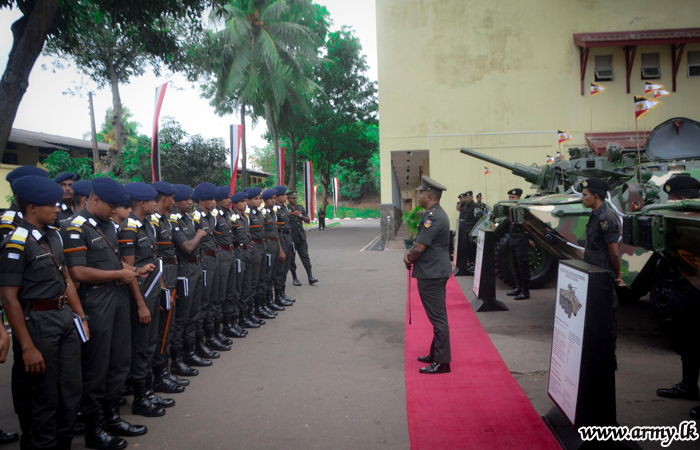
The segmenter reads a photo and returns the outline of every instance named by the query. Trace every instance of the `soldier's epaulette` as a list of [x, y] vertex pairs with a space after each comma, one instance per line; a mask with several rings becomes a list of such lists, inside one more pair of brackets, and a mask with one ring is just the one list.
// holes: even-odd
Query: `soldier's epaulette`
[[173, 223], [177, 223], [178, 221], [178, 215], [176, 214], [171, 214], [169, 217], [169, 222]]
[[150, 216], [150, 221], [151, 225], [156, 226], [158, 226], [159, 222], [159, 220], [153, 216]]
[[273, 209], [275, 212], [279, 210], [280, 208], [280, 206], [279, 205], [275, 205], [274, 204]]
[[214, 216], [220, 215], [219, 214], [218, 209], [217, 210], [216, 208], [212, 210], [211, 214]]
[[14, 248], [24, 251], [24, 245], [28, 236], [28, 230], [21, 227], [17, 227], [10, 236], [10, 242], [5, 246], [10, 248]]
[[78, 215], [71, 220], [70, 225], [76, 227], [82, 227], [82, 226], [86, 221], [87, 220], [83, 217], [79, 215]]
[[198, 223], [200, 222], [201, 217], [201, 213], [198, 211], [194, 211], [194, 212], [192, 215], [192, 220]]
[[16, 212], [11, 210], [6, 210], [8, 211], [5, 211], [0, 219], [0, 225], [3, 225], [12, 224], [16, 215]]
[[128, 218], [124, 229], [127, 231], [137, 232], [138, 231], [139, 223], [135, 220], [131, 218]]

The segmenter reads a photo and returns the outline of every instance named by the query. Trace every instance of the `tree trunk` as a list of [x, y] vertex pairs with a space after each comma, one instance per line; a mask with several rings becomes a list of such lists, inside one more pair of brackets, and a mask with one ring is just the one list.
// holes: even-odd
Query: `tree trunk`
[[321, 182], [323, 189], [321, 206], [322, 204], [322, 210], [325, 211], [328, 205], [328, 201], [330, 180], [330, 164], [325, 168], [320, 169]]
[[296, 155], [297, 149], [301, 140], [298, 142], [296, 142], [293, 135], [290, 135], [290, 146], [289, 159], [290, 173], [288, 179], [289, 181], [287, 185], [288, 190], [297, 190], [296, 161]]
[[92, 90], [89, 94], [89, 106], [90, 110], [91, 130], [91, 138], [93, 153], [93, 167], [94, 165], [93, 173], [97, 174], [99, 171], [100, 160], [99, 149], [97, 139], [95, 120], [93, 101], [93, 95]]
[[116, 163], [117, 156], [122, 152], [124, 145], [124, 127], [122, 121], [122, 105], [119, 90], [119, 77], [116, 69], [112, 63], [109, 63], [108, 71], [109, 69], [111, 87], [113, 102], [113, 115], [111, 119], [115, 133], [116, 149], [111, 147], [101, 166], [101, 172], [106, 173], [114, 170]]
[[273, 108], [266, 102], [264, 106], [266, 123], [267, 123], [269, 131], [273, 138], [275, 169], [275, 177], [277, 185], [283, 185], [284, 181], [282, 177], [281, 161], [279, 149], [279, 138], [278, 138], [276, 122], [274, 116]]
[[241, 106], [241, 110], [240, 112], [242, 128], [241, 139], [241, 162], [242, 166], [241, 177], [241, 182], [242, 188], [246, 188], [248, 180], [247, 175], [247, 163], [246, 140], [245, 109], [245, 101]]
[[37, 0], [29, 16], [24, 16], [12, 25], [13, 43], [5, 71], [0, 82], [0, 161], [1, 161], [21, 101], [28, 86], [28, 79], [34, 64], [41, 53], [48, 34], [52, 27], [59, 5], [59, 0]]

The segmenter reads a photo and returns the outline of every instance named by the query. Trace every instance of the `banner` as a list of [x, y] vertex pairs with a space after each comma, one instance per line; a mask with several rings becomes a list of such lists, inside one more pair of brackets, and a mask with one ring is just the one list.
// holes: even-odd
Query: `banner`
[[230, 166], [231, 180], [230, 178], [231, 196], [236, 192], [237, 172], [239, 158], [240, 144], [243, 129], [243, 125], [230, 125]]
[[161, 181], [160, 155], [158, 133], [159, 117], [168, 82], [156, 88], [155, 103], [155, 109], [153, 125], [152, 142], [151, 156], [152, 164], [152, 172], [153, 182]]
[[571, 135], [567, 132], [562, 130], [558, 130], [558, 138], [559, 144], [572, 140], [572, 139]]
[[591, 89], [590, 87], [591, 92], [591, 96], [597, 95], [605, 91], [606, 89], [605, 87], [596, 83], [591, 82]]
[[645, 81], [645, 94], [651, 93], [658, 90], [664, 89], [664, 86], [660, 84], [655, 83], [651, 83], [647, 81], [646, 83]]
[[334, 218], [337, 218], [337, 211], [339, 195], [339, 179], [334, 177], [333, 182], [333, 190], [334, 212]]
[[489, 167], [484, 166], [484, 174], [487, 175], [492, 173], [492, 169]]
[[660, 101], [656, 101], [645, 97], [639, 96], [634, 96], [634, 102], [635, 114], [637, 121], [642, 117], [647, 114], [650, 110], [662, 104]]
[[313, 170], [311, 161], [306, 161], [304, 164], [304, 176], [305, 198], [307, 212], [310, 219], [313, 220], [315, 219], [315, 195], [316, 191], [313, 182]]

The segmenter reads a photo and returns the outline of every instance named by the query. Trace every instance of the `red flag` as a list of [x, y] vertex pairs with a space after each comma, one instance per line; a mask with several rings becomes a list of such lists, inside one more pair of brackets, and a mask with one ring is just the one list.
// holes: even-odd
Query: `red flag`
[[662, 104], [662, 102], [649, 99], [645, 97], [639, 96], [634, 96], [635, 114], [637, 120], [638, 120], [645, 115], [652, 109]]
[[158, 139], [158, 127], [159, 117], [168, 82], [167, 82], [156, 88], [155, 105], [155, 109], [153, 125], [152, 144], [151, 156], [152, 164], [152, 172], [153, 182], [159, 181], [161, 180], [160, 157], [160, 153]]

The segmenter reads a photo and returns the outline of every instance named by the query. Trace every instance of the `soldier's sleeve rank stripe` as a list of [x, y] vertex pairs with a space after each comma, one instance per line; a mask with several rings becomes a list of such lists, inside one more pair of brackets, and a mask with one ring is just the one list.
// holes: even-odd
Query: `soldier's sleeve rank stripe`
[[85, 246], [81, 247], [72, 248], [68, 249], [64, 249], [64, 254], [77, 252], [82, 251], [87, 251], [88, 248]]
[[77, 227], [67, 227], [66, 231], [73, 231], [82, 232], [82, 229]]
[[126, 226], [125, 229], [127, 231], [131, 231], [136, 233], [138, 232], [137, 228], [128, 226]]
[[14, 229], [15, 227], [16, 226], [10, 223], [2, 223], [1, 225], [0, 223], [0, 228], [9, 228]]
[[19, 244], [9, 243], [4, 247], [9, 248], [14, 248], [18, 249], [22, 251], [24, 251], [24, 246]]

